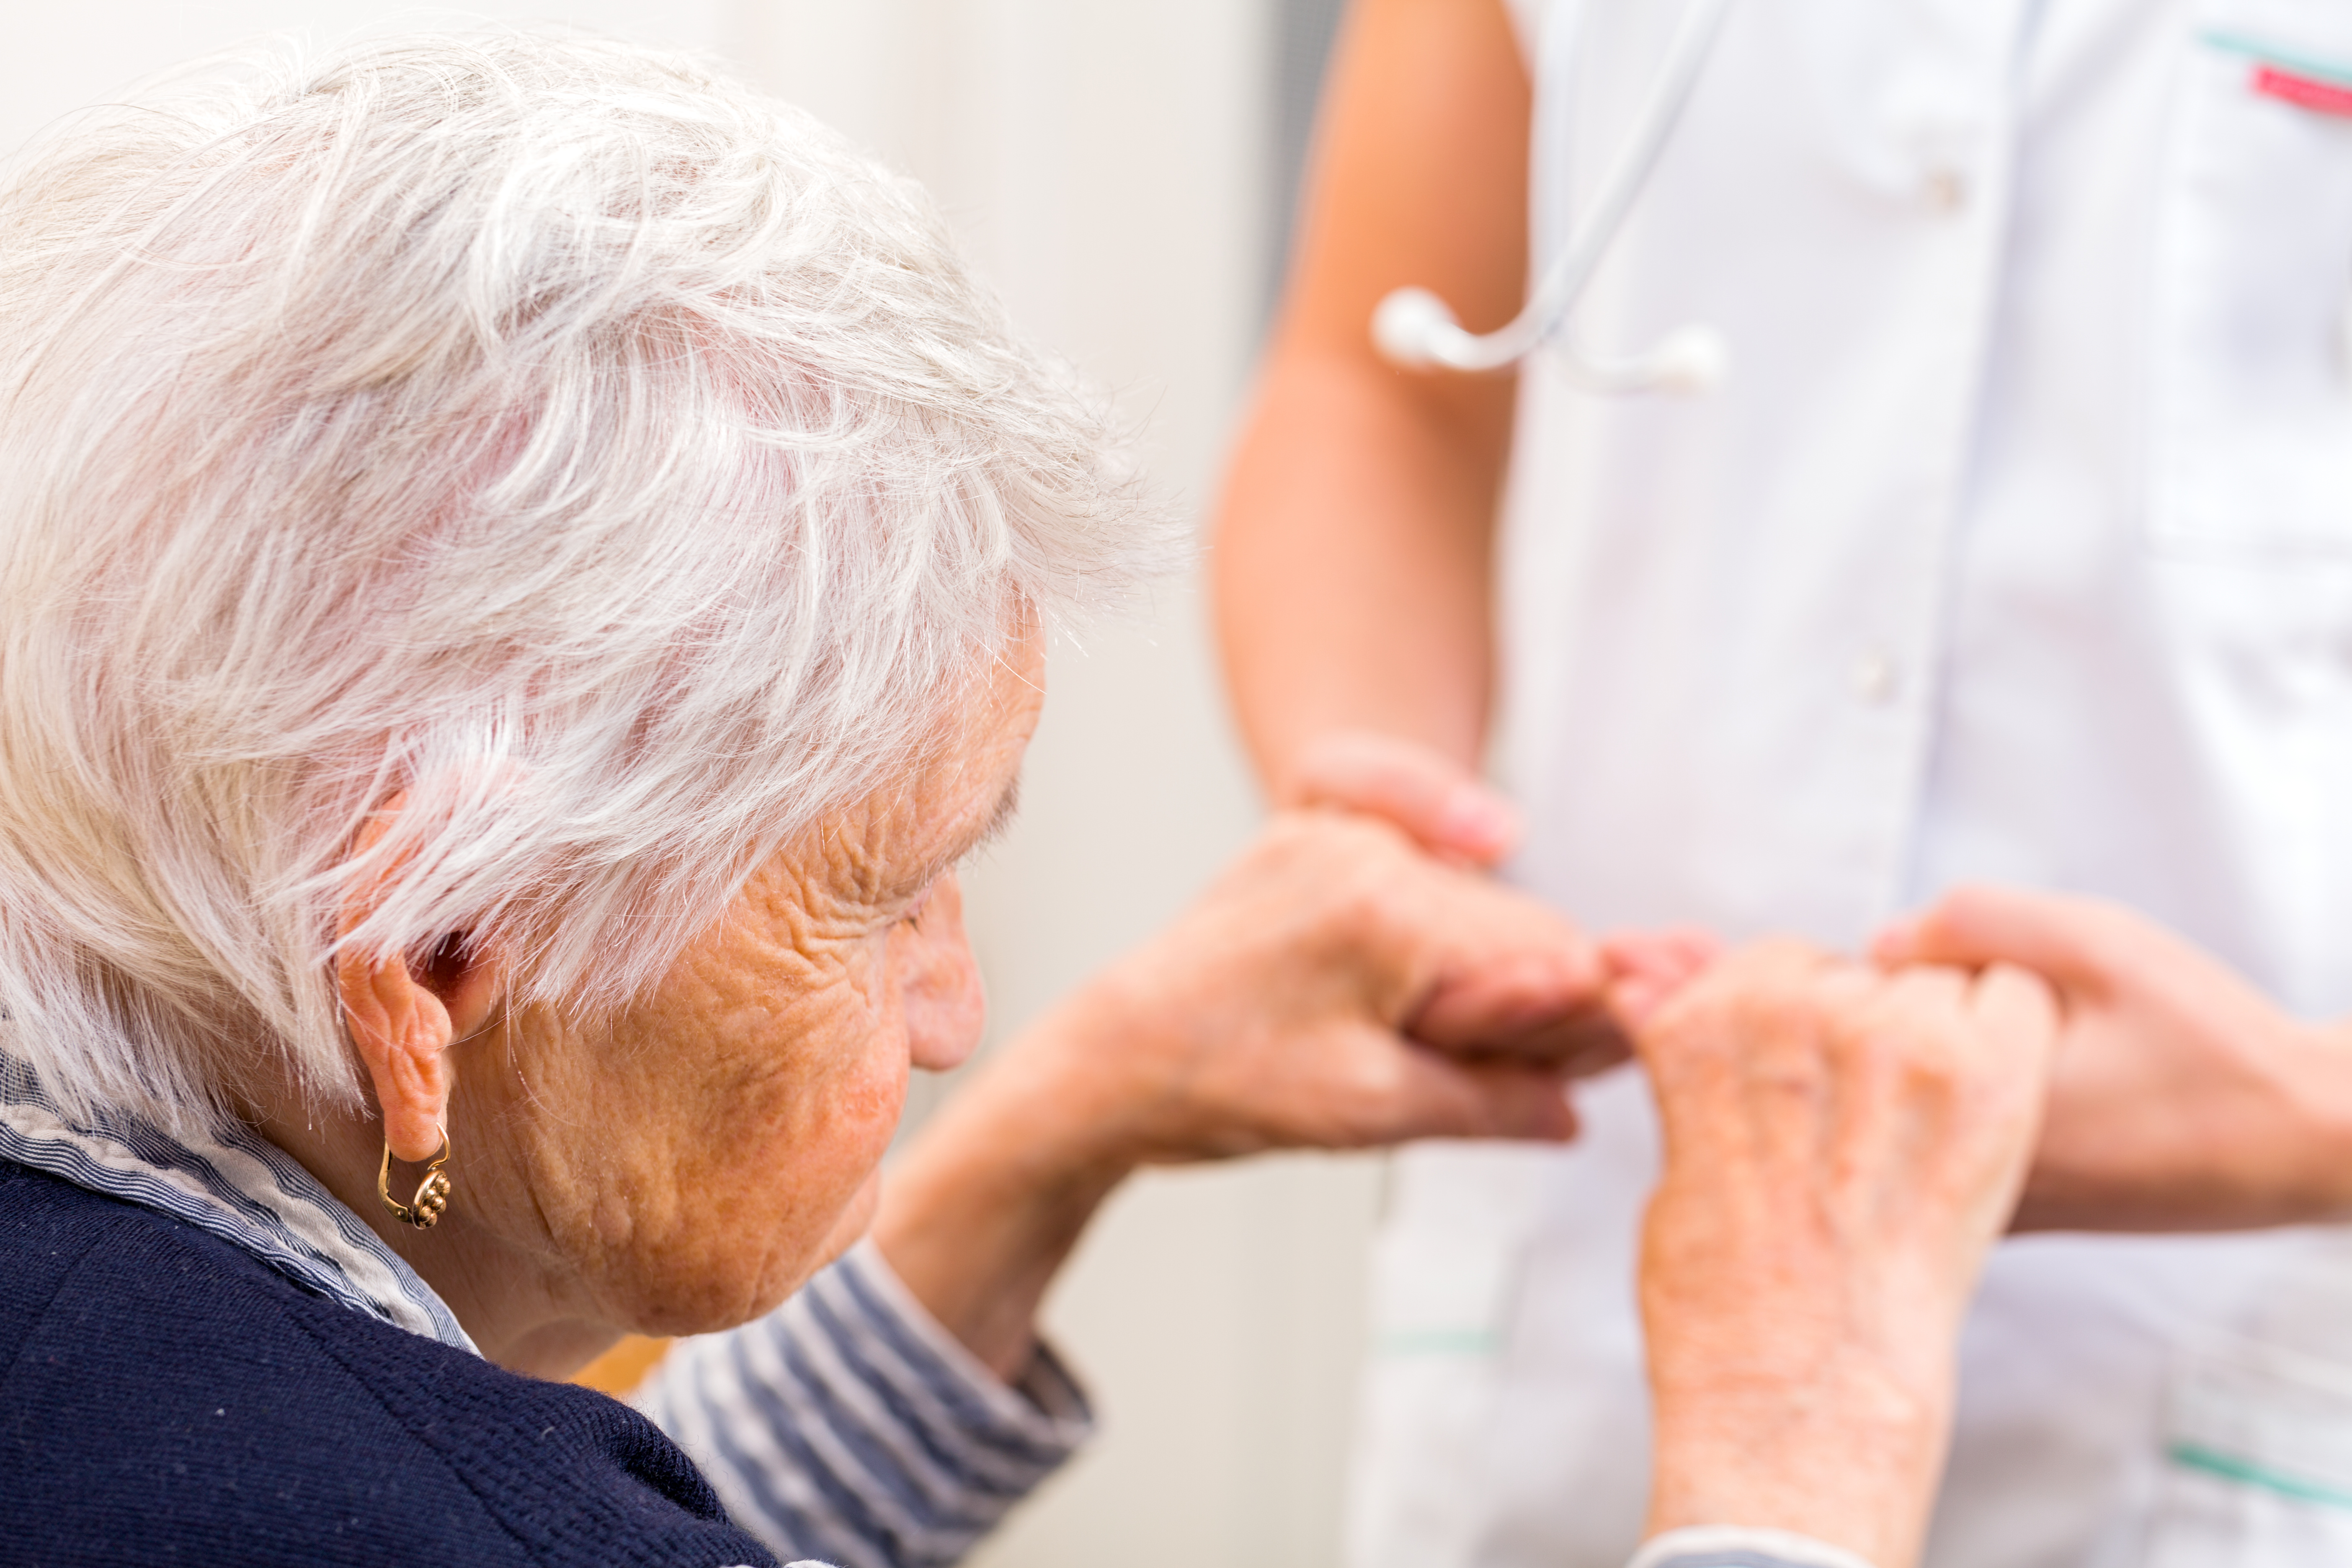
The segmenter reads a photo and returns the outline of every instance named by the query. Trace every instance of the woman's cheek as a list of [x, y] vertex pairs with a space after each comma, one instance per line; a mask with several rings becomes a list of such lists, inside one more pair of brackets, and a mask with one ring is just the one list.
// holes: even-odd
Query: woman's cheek
[[836, 1037], [829, 1052], [832, 1069], [800, 1080], [787, 1119], [791, 1126], [774, 1153], [779, 1172], [793, 1172], [803, 1202], [824, 1205], [827, 1220], [875, 1173], [896, 1132], [906, 1101], [909, 1068], [898, 1018], [858, 1008], [841, 1022], [855, 1025], [856, 1037]]
[[877, 1166], [858, 1187], [823, 1243], [809, 1272], [814, 1273], [836, 1260], [857, 1244], [869, 1229], [878, 1207], [882, 1175]]

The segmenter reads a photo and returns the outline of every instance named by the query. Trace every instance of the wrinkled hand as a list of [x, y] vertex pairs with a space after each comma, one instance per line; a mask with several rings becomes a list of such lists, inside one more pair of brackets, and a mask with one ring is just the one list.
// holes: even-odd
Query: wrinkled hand
[[1395, 830], [1365, 818], [1305, 812], [1280, 818], [1185, 916], [1084, 988], [1046, 1026], [1080, 1042], [1087, 1059], [1063, 1067], [1083, 1088], [1099, 1132], [1149, 1163], [1214, 1158], [1286, 1146], [1356, 1147], [1433, 1135], [1567, 1138], [1576, 1128], [1561, 1080], [1621, 1059], [1626, 1044], [1605, 1004], [1606, 970], [1597, 951], [1569, 921], [1533, 900], [1433, 862]]
[[2122, 907], [2092, 899], [1980, 886], [1954, 891], [1920, 917], [1884, 932], [1874, 952], [1883, 963], [2019, 964], [2040, 972], [2058, 992], [2064, 1017], [2043, 1134], [2018, 1219], [2019, 1227], [2147, 1230], [2231, 1228], [2339, 1216], [2352, 1206], [2352, 1048], [2338, 1031], [2291, 1019], [2232, 972], [2175, 935]]
[[1914, 1560], [1939, 1472], [1950, 1408], [1958, 1327], [1986, 1252], [2009, 1218], [2033, 1144], [2056, 1014], [2043, 984], [2022, 970], [1912, 968], [1890, 975], [1782, 942], [1735, 953], [1660, 1005], [1637, 1042], [1661, 1112], [1666, 1164], [1643, 1223], [1640, 1286], [1659, 1444], [1651, 1529], [1722, 1522], [1792, 1529], [1851, 1549], [1888, 1568]]
[[1139, 1164], [1190, 1162], [1290, 1147], [1354, 1148], [1435, 1135], [1566, 1139], [1576, 1131], [1564, 1079], [1622, 1057], [1626, 1042], [1606, 1006], [1606, 965], [1574, 926], [1537, 902], [1433, 860], [1398, 831], [1365, 817], [1305, 811], [1278, 818], [1184, 917], [1090, 982], [997, 1054], [932, 1121], [887, 1181], [876, 1239], [909, 1289], [973, 1352], [1009, 1376], [1034, 1352], [1034, 1312], [1047, 1285], [1101, 1201]]
[[[1287, 808], [1334, 810], [1371, 816], [1391, 825], [1436, 858], [1456, 867], [1494, 868], [1512, 851], [1520, 837], [1521, 823], [1516, 806], [1471, 772], [1432, 747], [1374, 731], [1341, 730], [1307, 743], [1276, 789], [1277, 804]], [[1602, 942], [1601, 952], [1609, 973], [1612, 1011], [1629, 1023], [1635, 1022], [1699, 973], [1719, 953], [1714, 936], [1694, 928], [1650, 932], [1620, 932]]]
[[1611, 1008], [1626, 1029], [1638, 1030], [1659, 1008], [1706, 972], [1723, 953], [1719, 938], [1699, 928], [1671, 928], [1654, 931], [1619, 931], [1601, 942], [1602, 959], [1608, 970]]

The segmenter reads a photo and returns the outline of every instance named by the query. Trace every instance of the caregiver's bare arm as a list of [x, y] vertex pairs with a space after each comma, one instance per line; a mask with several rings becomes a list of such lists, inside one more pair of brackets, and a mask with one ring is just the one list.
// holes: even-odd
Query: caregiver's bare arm
[[1956, 889], [1921, 916], [1885, 933], [1877, 947], [1882, 961], [2023, 965], [2040, 972], [2058, 992], [2065, 1016], [2046, 1128], [2018, 1219], [2021, 1228], [2205, 1231], [2341, 1218], [2352, 1212], [2352, 1021], [2315, 1023], [2290, 1016], [2224, 964], [2135, 911], [2102, 900], [1983, 885]]
[[1294, 776], [1303, 747], [1333, 731], [1367, 731], [1418, 743], [1463, 771], [1475, 767], [1483, 740], [1491, 677], [1488, 580], [1494, 516], [1509, 434], [1514, 384], [1507, 378], [1397, 371], [1373, 353], [1367, 324], [1381, 297], [1402, 284], [1435, 289], [1474, 329], [1497, 326], [1517, 309], [1524, 285], [1529, 88], [1502, 0], [1355, 0], [1335, 56], [1306, 195], [1297, 258], [1252, 409], [1232, 463], [1212, 554], [1222, 644], [1235, 706], [1262, 774], [1278, 802], [1304, 799]]
[[1135, 1168], [1296, 1147], [1351, 1148], [1433, 1135], [1566, 1138], [1575, 1131], [1561, 1077], [1615, 1058], [1622, 1045], [1601, 1004], [1602, 966], [1591, 947], [1562, 918], [1525, 898], [1429, 861], [1395, 831], [1371, 820], [1311, 813], [1281, 818], [1183, 918], [1086, 985], [986, 1065], [889, 1173], [875, 1235], [886, 1259], [930, 1312], [993, 1368], [1011, 1375], [1032, 1354], [1034, 1308], [1098, 1203]]

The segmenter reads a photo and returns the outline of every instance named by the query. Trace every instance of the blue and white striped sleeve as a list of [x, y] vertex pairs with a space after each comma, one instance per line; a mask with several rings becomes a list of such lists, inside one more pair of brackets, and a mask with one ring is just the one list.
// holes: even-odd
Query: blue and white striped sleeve
[[1056, 1357], [1044, 1347], [1017, 1384], [1006, 1385], [930, 1317], [868, 1243], [829, 1268], [777, 1311], [739, 1329], [679, 1342], [636, 1396], [636, 1405], [696, 1460], [739, 1524], [767, 1541], [783, 1560], [814, 1559], [848, 1568], [940, 1568], [958, 1561], [1011, 1509], [1069, 1458], [1094, 1428], [1086, 1394]]
[[1728, 1526], [1705, 1526], [1679, 1529], [1651, 1539], [1635, 1554], [1626, 1568], [1874, 1568], [1868, 1561], [1853, 1552], [1813, 1538], [1776, 1529]]

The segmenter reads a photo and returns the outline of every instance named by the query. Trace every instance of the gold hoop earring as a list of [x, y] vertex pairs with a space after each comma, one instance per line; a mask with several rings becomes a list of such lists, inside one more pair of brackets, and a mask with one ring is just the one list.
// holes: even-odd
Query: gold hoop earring
[[394, 1219], [419, 1229], [429, 1229], [436, 1224], [446, 1211], [453, 1188], [451, 1179], [442, 1169], [451, 1152], [446, 1130], [442, 1130], [439, 1150], [428, 1162], [425, 1175], [410, 1204], [404, 1205], [390, 1195], [388, 1188], [391, 1152], [387, 1141], [379, 1172], [378, 1194], [385, 1209]]

